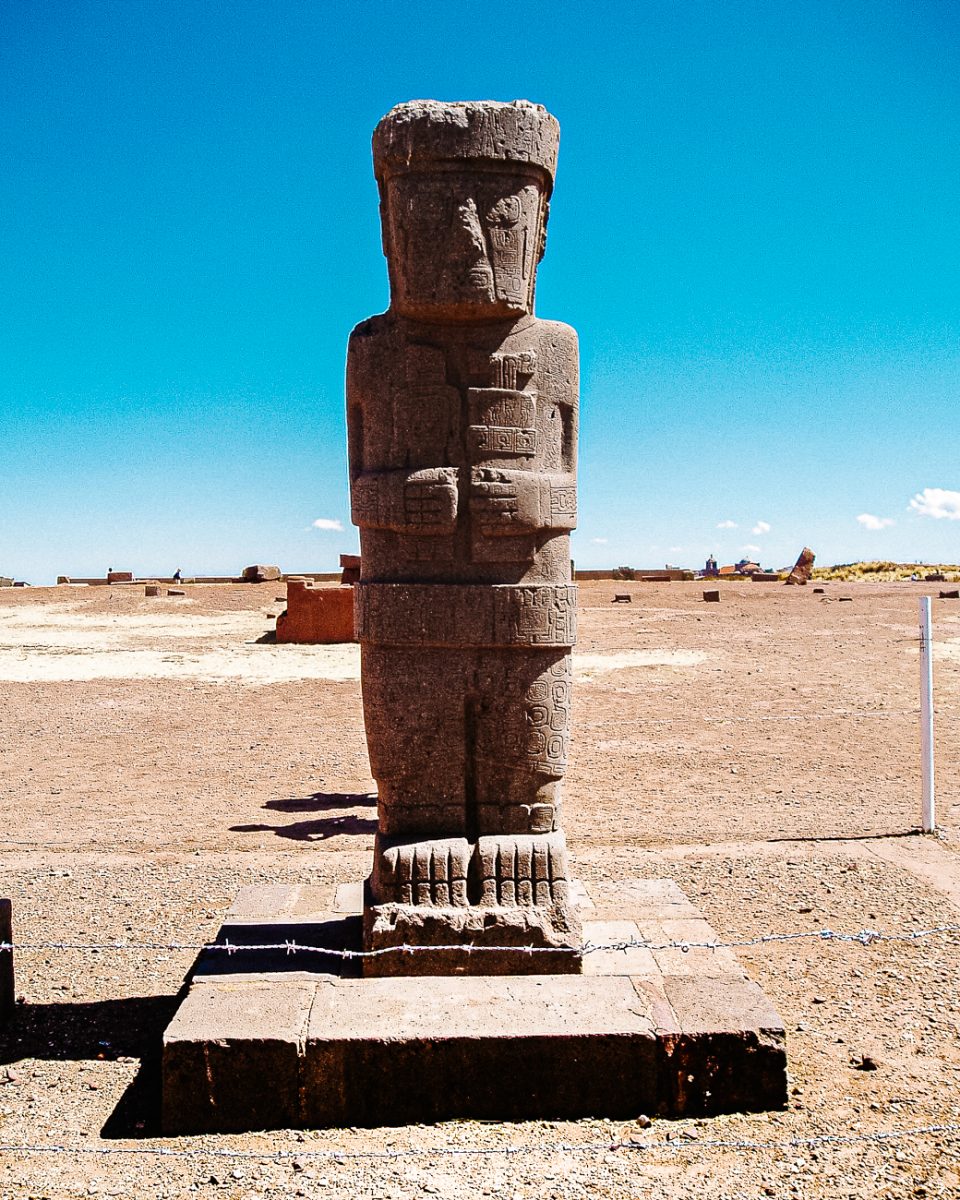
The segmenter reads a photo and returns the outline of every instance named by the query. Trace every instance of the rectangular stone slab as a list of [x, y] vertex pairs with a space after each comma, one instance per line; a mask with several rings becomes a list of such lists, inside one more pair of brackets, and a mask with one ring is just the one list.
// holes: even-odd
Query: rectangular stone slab
[[655, 1030], [647, 1007], [625, 977], [407, 977], [350, 980], [319, 986], [308, 1024], [303, 1081], [307, 1125], [375, 1125], [443, 1120], [452, 1117], [523, 1119], [534, 1114], [569, 1118], [587, 1112], [630, 1112], [638, 1094], [655, 1090], [658, 1054]]
[[[403, 1124], [465, 1117], [510, 1120], [591, 1116], [688, 1115], [777, 1108], [786, 1102], [786, 1060], [783, 1024], [762, 991], [747, 978], [730, 951], [607, 950], [585, 955], [583, 975], [358, 977], [357, 966], [330, 956], [242, 949], [274, 942], [360, 949], [360, 888], [341, 887], [336, 892], [275, 886], [243, 889], [218, 937], [239, 950], [206, 952], [197, 962], [187, 996], [165, 1034], [163, 1050], [163, 1127], [169, 1135], [265, 1128]], [[597, 945], [655, 935], [661, 939], [713, 940], [716, 935], [673, 882], [635, 880], [582, 887], [585, 938]]]

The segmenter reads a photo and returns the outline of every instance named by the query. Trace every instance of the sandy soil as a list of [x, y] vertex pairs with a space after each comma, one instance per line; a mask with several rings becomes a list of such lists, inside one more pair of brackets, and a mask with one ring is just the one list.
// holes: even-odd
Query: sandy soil
[[[157, 1137], [156, 1048], [193, 955], [190, 951], [22, 950], [17, 959], [18, 1014], [0, 1041], [0, 1136], [0, 1195], [439, 1197], [907, 1197], [960, 1196], [960, 1138], [954, 1133], [808, 1145], [814, 1135], [886, 1133], [960, 1121], [960, 937], [948, 933], [904, 943], [775, 942], [740, 953], [741, 960], [779, 1008], [790, 1032], [791, 1102], [787, 1112], [689, 1122], [449, 1123], [440, 1126], [171, 1139]], [[823, 928], [909, 930], [960, 921], [955, 728], [960, 699], [960, 603], [935, 600], [939, 840], [914, 836], [919, 814], [917, 599], [923, 584], [827, 584], [824, 595], [772, 585], [724, 584], [721, 604], [704, 604], [698, 584], [583, 584], [574, 745], [565, 821], [577, 871], [586, 879], [669, 875], [682, 885], [723, 939]], [[360, 877], [368, 863], [376, 817], [363, 737], [356, 647], [282, 647], [265, 641], [283, 604], [282, 585], [186, 587], [186, 597], [147, 599], [137, 587], [0, 591], [0, 806], [5, 832], [0, 893], [13, 898], [20, 942], [202, 941], [210, 938], [240, 885], [270, 881], [330, 882]], [[614, 591], [632, 593], [632, 605], [611, 605]], [[66, 1153], [25, 1153], [23, 1147], [66, 1147]], [[649, 1149], [609, 1149], [631, 1137]]]

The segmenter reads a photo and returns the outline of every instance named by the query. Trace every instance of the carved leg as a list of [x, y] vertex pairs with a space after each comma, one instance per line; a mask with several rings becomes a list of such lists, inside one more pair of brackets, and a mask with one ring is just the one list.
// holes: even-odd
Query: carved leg
[[570, 713], [570, 657], [567, 651], [483, 651], [485, 669], [477, 674], [489, 686], [491, 698], [481, 703], [475, 749], [477, 830], [480, 835], [547, 833], [560, 827], [560, 784], [566, 769]]
[[420, 834], [463, 835], [466, 831], [464, 783], [465, 773], [462, 667], [455, 657], [436, 651], [364, 646], [363, 651], [362, 685], [365, 723], [372, 775], [377, 780], [379, 829], [385, 836]]

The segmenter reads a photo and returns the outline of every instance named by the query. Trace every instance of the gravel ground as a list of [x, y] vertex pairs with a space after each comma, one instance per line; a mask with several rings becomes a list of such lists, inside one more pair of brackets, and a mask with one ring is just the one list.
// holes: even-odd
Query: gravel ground
[[[791, 1095], [787, 1112], [686, 1121], [468, 1122], [374, 1130], [349, 1129], [187, 1138], [157, 1136], [157, 1051], [194, 952], [187, 950], [21, 950], [17, 957], [18, 1012], [0, 1039], [0, 1195], [6, 1197], [115, 1196], [532, 1197], [960, 1197], [960, 936], [949, 932], [902, 942], [779, 941], [739, 950], [741, 961], [778, 1007], [788, 1030]], [[958, 706], [960, 609], [935, 601], [940, 840], [915, 836], [918, 808], [916, 585], [831, 584], [825, 591], [725, 584], [721, 605], [704, 605], [699, 585], [587, 585], [582, 590], [582, 648], [566, 823], [577, 871], [586, 880], [666, 876], [677, 880], [724, 940], [822, 929], [908, 931], [959, 921], [960, 869], [956, 853], [956, 758], [950, 719]], [[367, 868], [375, 819], [356, 678], [318, 676], [316, 649], [263, 644], [282, 588], [189, 588], [185, 601], [145, 599], [137, 589], [48, 589], [0, 596], [0, 811], [8, 834], [0, 858], [0, 894], [13, 897], [17, 941], [199, 943], [212, 937], [239, 887], [260, 882], [334, 882], [360, 877]], [[282, 669], [258, 665], [253, 683], [225, 673], [222, 663], [281, 652]], [[50, 658], [84, 659], [78, 679], [49, 665]], [[610, 606], [613, 590], [633, 593], [633, 605]], [[911, 1136], [910, 1131], [946, 1123], [959, 1129]], [[92, 669], [113, 655], [113, 676]]]

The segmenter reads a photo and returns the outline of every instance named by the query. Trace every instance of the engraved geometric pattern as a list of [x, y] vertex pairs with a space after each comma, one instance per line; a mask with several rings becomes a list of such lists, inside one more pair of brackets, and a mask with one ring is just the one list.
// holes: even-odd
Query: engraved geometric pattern
[[534, 456], [537, 452], [537, 430], [533, 428], [524, 428], [497, 426], [475, 426], [469, 426], [468, 432], [471, 457], [476, 458], [489, 455], [498, 456]]

